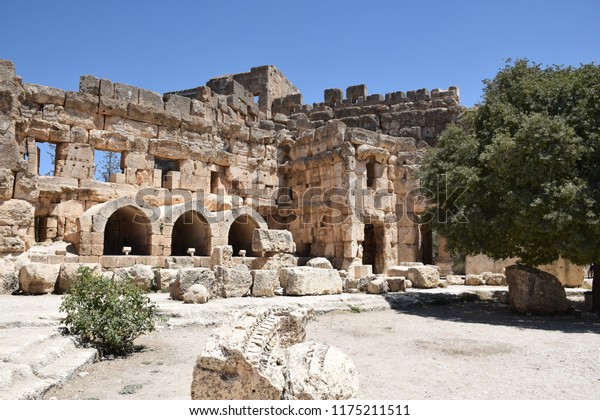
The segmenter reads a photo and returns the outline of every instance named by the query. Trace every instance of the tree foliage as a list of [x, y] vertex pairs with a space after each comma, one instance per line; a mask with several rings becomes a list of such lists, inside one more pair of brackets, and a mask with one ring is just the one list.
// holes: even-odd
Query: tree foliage
[[93, 273], [88, 267], [82, 267], [78, 272], [78, 277], [71, 287], [70, 293], [64, 297], [59, 310], [67, 314], [63, 322], [74, 334], [79, 334], [83, 341], [92, 345], [102, 354], [125, 354], [133, 351], [133, 340], [145, 332], [150, 332], [154, 330], [158, 308], [134, 283], [129, 281], [121, 282], [114, 281]]
[[[600, 66], [589, 64], [577, 68], [556, 66], [543, 68], [526, 60], [517, 60], [506, 65], [493, 80], [486, 80], [482, 103], [464, 114], [461, 124], [449, 126], [441, 136], [437, 147], [427, 151], [419, 175], [423, 186], [434, 192], [435, 200], [430, 210], [435, 229], [447, 238], [449, 250], [472, 255], [483, 252], [495, 259], [517, 257], [527, 264], [538, 265], [552, 262], [560, 256], [580, 265], [600, 260]], [[450, 195], [443, 188], [439, 188], [440, 180], [447, 183], [449, 192], [456, 188], [464, 188], [462, 196]]]
[[104, 151], [103, 154], [103, 158], [100, 166], [97, 170], [98, 174], [100, 180], [104, 182], [110, 182], [110, 178], [112, 174], [117, 173], [121, 173], [121, 158], [120, 153], [115, 152], [111, 151]]

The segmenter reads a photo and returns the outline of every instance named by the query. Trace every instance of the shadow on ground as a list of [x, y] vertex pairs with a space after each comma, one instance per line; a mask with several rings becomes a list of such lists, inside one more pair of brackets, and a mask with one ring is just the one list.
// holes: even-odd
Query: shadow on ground
[[560, 315], [538, 315], [530, 316], [517, 313], [509, 304], [505, 303], [506, 297], [501, 295], [495, 296], [491, 299], [482, 299], [475, 295], [470, 294], [456, 295], [435, 295], [424, 293], [403, 293], [399, 294], [389, 294], [385, 297], [391, 308], [401, 313], [454, 322], [467, 323], [474, 323], [514, 327], [524, 329], [533, 329], [555, 331], [561, 331], [565, 333], [600, 333], [600, 319], [582, 316], [580, 310], [581, 302], [574, 302], [575, 313]]

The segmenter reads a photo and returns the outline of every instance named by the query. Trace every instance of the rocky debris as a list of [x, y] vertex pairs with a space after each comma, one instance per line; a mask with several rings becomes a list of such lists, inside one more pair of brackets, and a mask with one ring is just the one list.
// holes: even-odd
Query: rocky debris
[[151, 266], [140, 264], [136, 264], [130, 267], [124, 267], [115, 269], [113, 279], [116, 281], [132, 281], [139, 288], [146, 291], [151, 290], [155, 284], [155, 276]]
[[86, 267], [90, 269], [93, 274], [100, 275], [102, 271], [101, 265], [96, 263], [63, 263], [60, 268], [60, 271], [56, 291], [64, 293], [69, 292], [72, 285], [74, 281], [78, 279], [78, 272], [81, 267]]
[[405, 291], [406, 287], [405, 285], [406, 281], [407, 280], [403, 277], [387, 277], [386, 280], [388, 287], [388, 291], [391, 292], [396, 292]]
[[472, 286], [476, 286], [485, 285], [485, 282], [482, 275], [471, 274], [467, 274], [465, 280], [464, 284], [467, 285]]
[[356, 398], [359, 386], [358, 372], [352, 360], [338, 348], [321, 343], [311, 342], [304, 342], [290, 347], [286, 351], [287, 368], [285, 372], [286, 388], [283, 395], [283, 399], [290, 400], [342, 400]]
[[446, 279], [449, 285], [465, 285], [465, 279], [462, 277], [464, 276], [456, 275], [448, 275], [447, 274]]
[[291, 254], [285, 253], [274, 253], [276, 254], [267, 257], [263, 257], [255, 258], [252, 262], [252, 269], [263, 270], [278, 270], [282, 268], [295, 267], [298, 265], [298, 258]]
[[304, 343], [309, 312], [304, 308], [257, 308], [236, 312], [211, 334], [197, 360], [194, 368], [191, 389], [191, 399], [234, 400], [261, 399], [266, 400], [293, 399], [346, 399], [355, 398], [358, 390], [358, 375], [352, 360], [337, 348], [323, 344], [311, 342]]
[[373, 275], [374, 278], [370, 278], [367, 287], [367, 294], [384, 294], [388, 292], [388, 285], [386, 280], [384, 276], [378, 275]]
[[5, 258], [0, 258], [0, 294], [11, 294], [19, 290], [19, 281], [16, 272], [15, 262], [11, 259]]
[[171, 283], [175, 281], [179, 270], [173, 269], [160, 269], [155, 271], [156, 286], [158, 290], [168, 290]]
[[241, 297], [249, 295], [252, 284], [252, 276], [248, 268], [244, 265], [236, 265], [231, 268], [227, 268], [220, 266], [216, 266], [214, 270], [216, 281], [220, 288], [220, 296], [225, 298], [230, 297]]
[[211, 268], [218, 266], [229, 268], [233, 267], [233, 247], [230, 245], [226, 245], [224, 246], [215, 246], [212, 251], [211, 258]]
[[505, 275], [501, 273], [484, 272], [481, 275], [485, 284], [491, 286], [506, 286], [507, 284]]
[[404, 283], [405, 285], [405, 289], [412, 288], [413, 286], [412, 281], [408, 279], [406, 279]]
[[210, 294], [206, 287], [201, 284], [195, 284], [191, 286], [187, 290], [183, 295], [183, 299], [184, 303], [197, 303], [202, 304], [208, 302], [209, 298], [210, 298]]
[[257, 252], [274, 253], [293, 253], [297, 250], [290, 231], [284, 230], [260, 229], [255, 229], [253, 234], [252, 245], [253, 250]]
[[43, 294], [52, 293], [55, 289], [61, 266], [60, 264], [31, 263], [20, 268], [19, 279], [20, 288], [23, 292], [33, 294]]
[[393, 266], [388, 269], [387, 274], [390, 277], [403, 277], [408, 278], [408, 269], [411, 267], [405, 266]]
[[447, 288], [448, 286], [448, 281], [445, 279], [440, 279], [438, 285], [439, 288]]
[[173, 300], [183, 300], [183, 296], [192, 285], [197, 284], [202, 284], [209, 292], [211, 297], [220, 296], [220, 288], [217, 286], [215, 276], [212, 270], [207, 268], [191, 268], [189, 269], [183, 269], [179, 271], [175, 280], [170, 284], [169, 289], [170, 295]]
[[211, 334], [197, 360], [193, 373], [193, 379], [191, 387], [191, 398], [201, 400], [238, 400], [259, 399], [272, 400], [281, 399], [285, 384], [284, 371], [284, 356], [279, 334], [281, 323], [280, 317], [267, 308], [257, 308], [244, 312], [237, 312]]
[[280, 286], [279, 279], [279, 274], [277, 270], [250, 270], [253, 280], [251, 294], [256, 297], [270, 297], [275, 295], [275, 290]]
[[513, 265], [505, 268], [506, 278], [509, 288], [509, 301], [516, 311], [522, 313], [542, 314], [559, 313], [564, 313], [570, 309], [570, 304], [566, 297], [564, 288], [558, 279], [553, 275], [532, 267], [521, 265]]
[[337, 270], [333, 270], [308, 267], [294, 267], [290, 268], [283, 268], [279, 270], [279, 279], [286, 295], [292, 295], [296, 296], [309, 295], [338, 294], [342, 293], [343, 282]]
[[333, 267], [331, 263], [328, 259], [321, 257], [316, 257], [318, 258], [313, 258], [309, 260], [306, 264], [306, 266], [316, 268], [329, 269], [333, 269]]
[[413, 287], [418, 288], [433, 288], [438, 287], [439, 283], [439, 271], [436, 266], [428, 265], [422, 266], [408, 267], [408, 273], [407, 277], [412, 283]]

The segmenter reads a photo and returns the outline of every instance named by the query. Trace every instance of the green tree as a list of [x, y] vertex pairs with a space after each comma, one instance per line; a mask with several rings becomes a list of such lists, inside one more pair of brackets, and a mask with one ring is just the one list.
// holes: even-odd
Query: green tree
[[[439, 233], [447, 238], [449, 250], [470, 255], [482, 252], [495, 259], [517, 257], [525, 264], [536, 265], [549, 263], [561, 256], [577, 264], [600, 263], [600, 66], [589, 64], [577, 68], [556, 66], [543, 68], [526, 60], [517, 60], [506, 65], [493, 80], [486, 80], [482, 103], [464, 114], [460, 125], [450, 125], [440, 137], [438, 147], [427, 151], [419, 174], [422, 186], [432, 191], [433, 203], [427, 216]], [[594, 310], [600, 310], [600, 266], [594, 271], [593, 294]], [[450, 194], [458, 187], [463, 194]]]
[[115, 173], [121, 173], [121, 157], [120, 153], [112, 151], [103, 151], [103, 158], [100, 167], [97, 169], [98, 179], [104, 182], [110, 182], [110, 176]]

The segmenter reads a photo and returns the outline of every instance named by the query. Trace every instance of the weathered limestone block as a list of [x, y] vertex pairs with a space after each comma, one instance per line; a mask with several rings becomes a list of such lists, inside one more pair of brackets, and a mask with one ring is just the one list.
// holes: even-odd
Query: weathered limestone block
[[321, 257], [316, 257], [318, 258], [313, 258], [309, 260], [306, 264], [306, 266], [316, 268], [329, 269], [333, 269], [333, 267], [331, 263], [328, 259]]
[[230, 245], [223, 246], [214, 246], [211, 256], [211, 267], [221, 266], [222, 267], [229, 268], [233, 267], [233, 258], [232, 260], [233, 252], [233, 247]]
[[253, 278], [252, 291], [252, 296], [259, 297], [269, 297], [274, 296], [276, 288], [280, 287], [279, 278], [279, 274], [277, 270], [251, 270], [250, 272]]
[[298, 258], [293, 256], [292, 254], [284, 253], [277, 253], [271, 256], [255, 258], [252, 262], [252, 269], [263, 270], [279, 270], [280, 268], [295, 267], [298, 265]]
[[30, 238], [26, 230], [34, 225], [34, 207], [29, 203], [23, 200], [15, 199], [6, 201], [0, 201], [0, 230], [2, 230], [0, 237], [0, 254], [18, 254], [24, 252]]
[[342, 400], [356, 398], [359, 386], [358, 372], [350, 357], [335, 347], [320, 343], [306, 342], [292, 346], [286, 350], [287, 368], [285, 372], [286, 386], [283, 396], [285, 400]]
[[241, 297], [249, 295], [252, 284], [252, 275], [246, 266], [242, 265], [236, 265], [231, 268], [227, 268], [220, 266], [216, 266], [214, 269], [216, 281], [221, 286], [221, 292], [220, 296], [227, 298], [228, 297]]
[[384, 294], [388, 292], [388, 285], [385, 278], [382, 276], [375, 276], [375, 278], [369, 280], [367, 287], [367, 294]]
[[485, 272], [481, 274], [482, 279], [485, 284], [491, 286], [506, 286], [507, 284], [505, 275], [501, 273], [500, 273]]
[[238, 400], [253, 399], [276, 400], [281, 399], [285, 384], [284, 370], [284, 354], [280, 341], [281, 318], [270, 309], [266, 308], [258, 308], [243, 312], [236, 312], [211, 334], [197, 360], [193, 373], [193, 379], [191, 387], [191, 398], [201, 400]]
[[13, 173], [11, 170], [4, 168], [0, 168], [0, 200], [6, 200], [11, 199], [13, 195], [14, 177]]
[[393, 277], [403, 277], [408, 278], [408, 271], [410, 267], [406, 266], [393, 266], [388, 269], [387, 274], [388, 276]]
[[11, 294], [15, 292], [19, 289], [19, 282], [15, 265], [14, 261], [7, 259], [2, 258], [0, 261], [0, 294]]
[[157, 284], [157, 289], [162, 290], [169, 289], [171, 283], [175, 281], [178, 274], [180, 270], [174, 269], [160, 269], [155, 271], [155, 277]]
[[471, 274], [467, 274], [464, 283], [466, 285], [472, 286], [476, 286], [485, 285], [485, 282], [482, 275]]
[[342, 294], [343, 282], [337, 270], [319, 269], [311, 267], [294, 267], [292, 268], [283, 268], [279, 270], [280, 283], [284, 290], [284, 294], [297, 296], [306, 295]]
[[413, 287], [418, 288], [433, 288], [438, 287], [439, 283], [439, 271], [436, 266], [428, 265], [423, 265], [425, 266], [409, 267], [408, 272], [408, 279], [411, 280]]
[[20, 268], [19, 279], [20, 288], [23, 292], [33, 294], [44, 294], [51, 293], [55, 290], [55, 286], [59, 275], [61, 264], [31, 263]]
[[389, 292], [394, 292], [405, 291], [406, 289], [405, 284], [405, 280], [407, 280], [403, 277], [387, 277], [386, 279], [388, 287]]
[[96, 263], [63, 263], [60, 268], [60, 271], [58, 281], [56, 288], [56, 292], [69, 292], [72, 284], [77, 280], [78, 276], [78, 270], [82, 267], [86, 267], [90, 269], [93, 274], [100, 275], [102, 271], [101, 265]]
[[536, 313], [540, 314], [559, 313], [563, 313], [569, 310], [570, 304], [566, 297], [564, 288], [555, 276], [535, 268], [522, 265], [513, 265], [506, 268], [506, 278], [509, 288], [509, 301], [516, 311], [522, 313]]
[[151, 266], [147, 265], [140, 264], [136, 264], [129, 268], [128, 273], [130, 279], [135, 283], [137, 287], [147, 291], [151, 290], [154, 287], [155, 281], [154, 271], [153, 271]]
[[184, 293], [183, 298], [184, 303], [197, 303], [202, 304], [207, 302], [210, 298], [210, 294], [206, 287], [201, 284], [194, 284]]
[[169, 289], [171, 298], [175, 300], [183, 300], [183, 296], [190, 287], [195, 284], [202, 284], [210, 293], [211, 297], [219, 296], [221, 295], [217, 293], [221, 291], [217, 289], [215, 276], [212, 270], [207, 268], [190, 268], [179, 270], [175, 281], [170, 284]]
[[36, 103], [41, 104], [52, 104], [60, 106], [64, 106], [65, 102], [65, 98], [66, 92], [62, 90], [56, 88], [26, 83], [25, 82], [24, 87], [27, 101]]
[[261, 252], [270, 252], [277, 253], [275, 252], [291, 253], [295, 252], [295, 244], [293, 240], [291, 232], [284, 230], [276, 230], [254, 229], [252, 246], [254, 251]]
[[449, 275], [445, 277], [449, 285], [465, 285], [465, 279], [462, 277], [464, 276], [456, 275]]
[[16, 177], [16, 181], [14, 191], [14, 198], [27, 201], [32, 202], [36, 201], [39, 195], [38, 181], [39, 177], [32, 174], [23, 172], [19, 172]]

